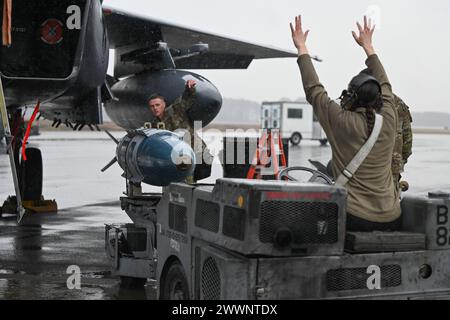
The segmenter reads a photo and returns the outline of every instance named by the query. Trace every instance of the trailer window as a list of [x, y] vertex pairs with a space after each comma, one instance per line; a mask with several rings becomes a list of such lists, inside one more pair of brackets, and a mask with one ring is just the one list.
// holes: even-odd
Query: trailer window
[[288, 118], [291, 119], [303, 119], [303, 109], [288, 109]]

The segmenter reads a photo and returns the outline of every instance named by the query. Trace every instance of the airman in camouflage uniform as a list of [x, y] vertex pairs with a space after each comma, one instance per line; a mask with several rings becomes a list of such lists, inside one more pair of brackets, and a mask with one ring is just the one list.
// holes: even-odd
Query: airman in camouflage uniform
[[404, 168], [409, 158], [412, 154], [413, 133], [412, 132], [411, 124], [413, 120], [408, 106], [398, 96], [394, 95], [395, 104], [397, 109], [398, 115], [398, 123], [397, 128], [396, 141], [394, 149], [392, 165], [392, 172], [394, 179], [394, 183], [396, 184], [397, 188], [401, 188], [400, 179], [401, 181], [401, 175], [404, 171]]
[[195, 132], [192, 122], [186, 112], [193, 106], [195, 99], [195, 89], [196, 83], [192, 79], [186, 82], [186, 89], [182, 96], [169, 106], [166, 107], [166, 102], [164, 97], [157, 94], [150, 97], [148, 104], [154, 116], [154, 120], [150, 123], [152, 128], [171, 131], [180, 131], [180, 129], [185, 131], [184, 141], [191, 145], [196, 155], [197, 161], [196, 170], [193, 177], [188, 178], [187, 183], [193, 183], [197, 180], [203, 179], [210, 175], [211, 166], [213, 158], [205, 143]]

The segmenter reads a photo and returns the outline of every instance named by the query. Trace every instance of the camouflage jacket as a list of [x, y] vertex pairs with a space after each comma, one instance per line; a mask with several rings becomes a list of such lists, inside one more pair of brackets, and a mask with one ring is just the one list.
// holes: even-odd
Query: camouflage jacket
[[191, 145], [197, 155], [197, 156], [207, 149], [205, 142], [195, 133], [193, 123], [186, 112], [191, 108], [195, 101], [195, 89], [193, 90], [186, 89], [182, 97], [178, 98], [174, 103], [166, 107], [163, 117], [160, 119], [154, 119], [152, 123], [152, 128], [167, 130], [172, 132], [176, 131], [185, 130], [184, 141]]
[[195, 90], [190, 90], [186, 89], [182, 97], [178, 98], [174, 103], [166, 107], [163, 117], [160, 119], [157, 118], [152, 121], [152, 127], [155, 128], [164, 129], [170, 131], [174, 131], [178, 129], [185, 129], [189, 131], [189, 132], [193, 132], [193, 128], [192, 121], [188, 118], [187, 112], [192, 106], [194, 102], [195, 98]]
[[398, 96], [394, 95], [395, 103], [398, 115], [398, 121], [396, 137], [396, 142], [394, 148], [392, 168], [393, 175], [397, 177], [404, 171], [404, 167], [412, 153], [412, 149], [413, 137], [411, 125], [412, 121], [412, 117], [409, 108]]

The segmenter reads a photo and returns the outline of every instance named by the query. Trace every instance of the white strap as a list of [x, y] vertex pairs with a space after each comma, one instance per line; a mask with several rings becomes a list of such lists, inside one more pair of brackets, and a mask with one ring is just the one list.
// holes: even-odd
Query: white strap
[[352, 179], [354, 175], [359, 168], [370, 153], [378, 139], [382, 129], [383, 123], [383, 117], [377, 113], [376, 116], [374, 128], [370, 137], [350, 163], [343, 171], [336, 181], [335, 185], [343, 187], [348, 183], [350, 179]]

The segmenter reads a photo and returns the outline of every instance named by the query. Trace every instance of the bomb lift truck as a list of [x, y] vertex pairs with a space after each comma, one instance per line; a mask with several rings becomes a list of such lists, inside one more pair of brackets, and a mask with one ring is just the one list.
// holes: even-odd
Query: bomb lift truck
[[[261, 299], [432, 299], [450, 298], [450, 222], [449, 218], [450, 194], [441, 192], [431, 193], [425, 196], [406, 197], [402, 200], [403, 228], [402, 232], [346, 233], [346, 190], [329, 184], [320, 172], [314, 172], [314, 179], [322, 183], [301, 183], [293, 181], [258, 181], [224, 178], [211, 185], [190, 185], [176, 182], [165, 189], [162, 195], [135, 195], [133, 187], [121, 200], [123, 209], [133, 221], [132, 225], [106, 226], [106, 250], [116, 274], [121, 276], [124, 284], [143, 285], [147, 279], [156, 279], [160, 299], [252, 300]], [[303, 168], [288, 168], [281, 173], [283, 177]]]

